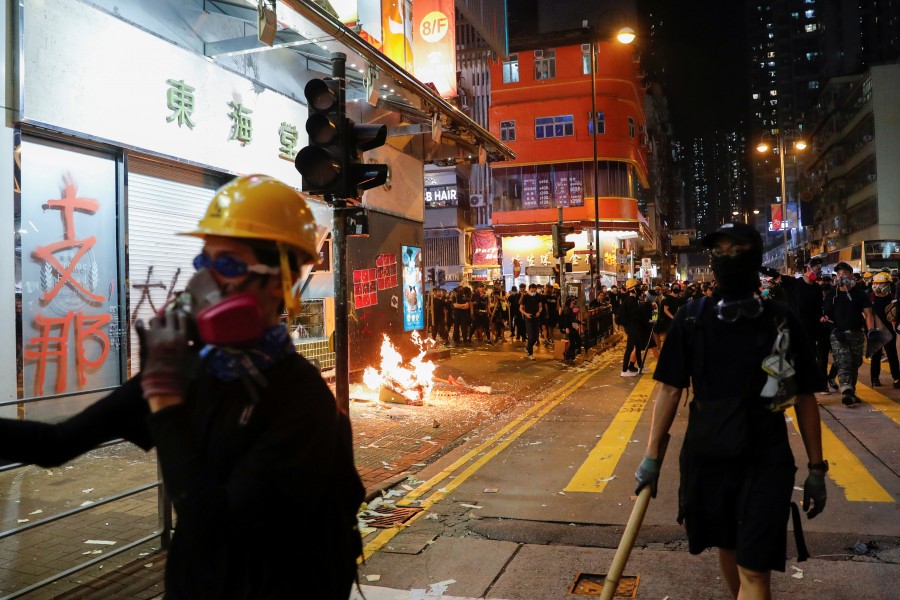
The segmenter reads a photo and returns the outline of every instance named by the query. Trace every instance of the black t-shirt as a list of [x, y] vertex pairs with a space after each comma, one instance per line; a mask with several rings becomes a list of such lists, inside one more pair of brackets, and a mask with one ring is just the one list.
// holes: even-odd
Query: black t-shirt
[[883, 296], [873, 295], [872, 300], [873, 313], [880, 319], [882, 324], [894, 335], [893, 326], [888, 321], [886, 315], [886, 307], [893, 302], [893, 297], [890, 295]]
[[821, 288], [818, 283], [806, 283], [804, 279], [800, 279], [790, 288], [796, 309], [801, 320], [809, 331], [819, 326], [823, 308], [823, 296]]
[[[662, 323], [667, 323], [671, 321], [677, 313], [679, 309], [687, 303], [687, 299], [683, 296], [668, 295], [662, 300], [659, 321]], [[665, 313], [665, 308], [667, 307], [672, 316], [670, 319]]]
[[559, 298], [552, 294], [545, 297], [545, 308], [547, 315], [547, 319], [552, 323], [558, 322], [559, 317], [558, 304]]
[[444, 298], [433, 297], [433, 313], [435, 322], [443, 322], [445, 319], [445, 308], [446, 306]]
[[841, 291], [837, 289], [833, 295], [826, 299], [824, 303], [824, 312], [834, 323], [834, 328], [841, 331], [865, 329], [866, 323], [863, 310], [872, 306], [868, 293], [860, 286], [854, 286], [849, 291]]
[[655, 380], [679, 388], [688, 388], [693, 372], [694, 346], [688, 341], [702, 335], [704, 361], [703, 374], [705, 389], [710, 397], [757, 397], [768, 378], [761, 366], [763, 359], [771, 353], [776, 334], [776, 319], [786, 318], [790, 333], [790, 353], [796, 372], [795, 379], [799, 393], [810, 393], [824, 390], [824, 385], [804, 328], [793, 310], [785, 304], [771, 301], [766, 301], [764, 314], [755, 319], [741, 318], [732, 323], [721, 321], [716, 316], [712, 299], [704, 301], [700, 299], [691, 302], [705, 302], [705, 308], [693, 334], [687, 330], [693, 326], [685, 318], [694, 311], [686, 308], [676, 314], [665, 343], [662, 347], [654, 375]]
[[530, 314], [533, 318], [537, 313], [539, 309], [542, 309], [542, 296], [539, 294], [534, 295], [526, 294], [520, 298], [520, 305], [524, 311]]

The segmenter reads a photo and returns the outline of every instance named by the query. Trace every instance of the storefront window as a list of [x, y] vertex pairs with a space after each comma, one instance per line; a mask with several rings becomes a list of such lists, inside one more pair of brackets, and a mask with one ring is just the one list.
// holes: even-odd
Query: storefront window
[[21, 327], [18, 331], [20, 398], [88, 391], [120, 384], [127, 336], [120, 292], [117, 223], [117, 164], [112, 156], [73, 149], [58, 144], [25, 140], [21, 144], [21, 192], [18, 199], [17, 272], [18, 307], [21, 311]]

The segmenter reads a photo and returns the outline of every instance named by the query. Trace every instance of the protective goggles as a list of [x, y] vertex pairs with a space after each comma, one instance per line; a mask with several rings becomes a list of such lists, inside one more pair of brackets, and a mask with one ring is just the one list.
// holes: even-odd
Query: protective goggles
[[280, 269], [276, 267], [259, 264], [249, 265], [244, 261], [229, 255], [224, 255], [220, 256], [214, 260], [206, 253], [201, 253], [194, 258], [193, 265], [196, 270], [206, 269], [214, 271], [224, 277], [230, 278], [239, 277], [250, 273], [254, 273], [264, 275], [275, 275], [280, 273]]
[[717, 316], [719, 320], [730, 323], [734, 322], [743, 317], [752, 319], [756, 318], [762, 314], [764, 307], [762, 299], [758, 296], [754, 295], [754, 297], [737, 301], [728, 301], [720, 300], [716, 306]]

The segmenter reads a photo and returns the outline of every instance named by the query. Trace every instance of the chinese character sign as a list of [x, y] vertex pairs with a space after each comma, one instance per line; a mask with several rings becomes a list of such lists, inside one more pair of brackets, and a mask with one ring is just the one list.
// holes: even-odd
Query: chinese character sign
[[423, 272], [421, 248], [409, 246], [401, 246], [403, 290], [403, 309], [404, 331], [420, 330], [424, 328], [423, 276]]
[[27, 142], [22, 145], [23, 174], [21, 204], [22, 220], [21, 248], [24, 397], [30, 397], [87, 390], [120, 384], [120, 360], [119, 353], [124, 333], [120, 316], [117, 271], [116, 166], [111, 158]]

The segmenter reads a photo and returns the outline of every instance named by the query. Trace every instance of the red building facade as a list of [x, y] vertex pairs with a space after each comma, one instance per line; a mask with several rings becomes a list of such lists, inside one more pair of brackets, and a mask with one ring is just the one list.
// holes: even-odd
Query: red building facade
[[[490, 111], [490, 132], [505, 142], [517, 155], [516, 160], [492, 166], [492, 220], [495, 232], [502, 236], [536, 236], [541, 239], [529, 255], [542, 256], [539, 246], [557, 221], [560, 207], [563, 221], [577, 230], [575, 251], [585, 251], [594, 238], [595, 214], [599, 219], [601, 257], [606, 257], [600, 271], [621, 274], [622, 268], [616, 266], [614, 249], [624, 246], [622, 240], [651, 234], [642, 222], [638, 207], [639, 188], [648, 188], [644, 102], [644, 91], [634, 48], [615, 42], [595, 43], [596, 61], [592, 70], [590, 40], [570, 39], [556, 46], [518, 48], [508, 59], [491, 66], [492, 104]], [[587, 270], [585, 259], [580, 268], [574, 263], [572, 271]], [[504, 251], [504, 264], [515, 258]], [[595, 108], [596, 126], [590, 121]], [[595, 142], [597, 162], [594, 170]]]

